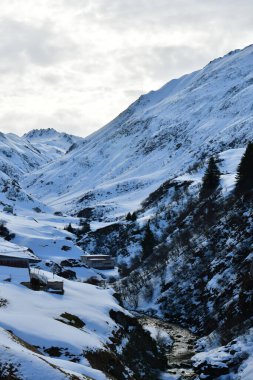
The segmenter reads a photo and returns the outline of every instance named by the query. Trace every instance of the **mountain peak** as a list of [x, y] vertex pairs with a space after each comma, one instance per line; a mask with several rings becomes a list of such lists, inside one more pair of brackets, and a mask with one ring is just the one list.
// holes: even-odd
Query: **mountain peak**
[[30, 131], [24, 134], [23, 137], [29, 140], [32, 139], [45, 136], [49, 136], [61, 134], [62, 133], [57, 131], [53, 128], [42, 128], [40, 129], [33, 129]]
[[79, 137], [65, 133], [66, 132], [59, 132], [53, 128], [46, 128], [44, 129], [34, 129], [23, 135], [23, 137], [27, 140], [41, 152], [54, 159], [66, 153], [72, 145], [78, 142], [84, 140], [80, 137]]

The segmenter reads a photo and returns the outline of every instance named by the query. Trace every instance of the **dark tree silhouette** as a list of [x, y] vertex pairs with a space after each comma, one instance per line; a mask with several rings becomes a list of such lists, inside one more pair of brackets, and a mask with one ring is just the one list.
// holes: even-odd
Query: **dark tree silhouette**
[[75, 231], [70, 222], [68, 225], [64, 227], [65, 230], [71, 233], [74, 233]]
[[90, 225], [87, 221], [83, 220], [81, 220], [80, 223], [80, 228], [76, 230], [76, 233], [78, 237], [81, 237], [87, 233], [91, 231]]
[[245, 152], [238, 167], [237, 172], [236, 179], [235, 194], [237, 195], [241, 195], [246, 193], [253, 189], [253, 143], [249, 142]]
[[129, 211], [128, 214], [126, 216], [126, 220], [129, 221], [136, 221], [137, 219], [137, 217], [136, 212], [133, 212], [132, 215]]
[[200, 191], [200, 198], [206, 198], [210, 196], [218, 189], [220, 182], [220, 172], [215, 160], [212, 156], [209, 161], [208, 166], [205, 173], [203, 178], [202, 187]]
[[150, 224], [148, 223], [146, 227], [145, 232], [144, 238], [142, 242], [142, 249], [143, 253], [142, 258], [145, 259], [153, 253], [153, 249], [155, 245], [155, 240], [154, 235], [150, 228]]
[[126, 219], [127, 221], [131, 221], [132, 220], [132, 216], [130, 212], [128, 212], [127, 216], [126, 214]]
[[137, 217], [136, 212], [133, 212], [131, 217], [132, 221], [136, 221], [137, 219]]

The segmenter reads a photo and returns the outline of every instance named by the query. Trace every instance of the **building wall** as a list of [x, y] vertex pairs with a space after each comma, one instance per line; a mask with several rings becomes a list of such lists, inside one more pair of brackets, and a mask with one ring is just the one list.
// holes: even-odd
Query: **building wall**
[[21, 268], [28, 268], [28, 260], [21, 259], [17, 258], [7, 257], [0, 256], [0, 266], [5, 266]]
[[83, 262], [90, 267], [92, 267], [98, 269], [113, 269], [115, 265], [115, 263], [114, 258], [110, 257], [109, 257], [105, 259], [93, 256], [89, 256], [91, 257], [81, 257], [82, 262]]

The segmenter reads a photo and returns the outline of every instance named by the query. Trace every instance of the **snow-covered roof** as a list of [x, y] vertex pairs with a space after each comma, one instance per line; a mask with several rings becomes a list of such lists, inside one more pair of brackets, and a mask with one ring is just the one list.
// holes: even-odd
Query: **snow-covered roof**
[[40, 260], [37, 256], [32, 253], [28, 251], [28, 248], [14, 244], [3, 239], [0, 239], [0, 257], [9, 257], [13, 258], [26, 259], [32, 261], [40, 261]]

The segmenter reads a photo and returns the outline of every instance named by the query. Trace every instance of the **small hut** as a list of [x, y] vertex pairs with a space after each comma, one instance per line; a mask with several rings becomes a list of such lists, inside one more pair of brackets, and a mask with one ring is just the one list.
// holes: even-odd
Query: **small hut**
[[114, 269], [115, 265], [115, 260], [112, 256], [108, 255], [101, 255], [96, 254], [92, 255], [82, 255], [81, 257], [81, 261], [89, 267], [97, 269]]
[[29, 268], [29, 263], [37, 263], [41, 261], [37, 256], [30, 252], [27, 248], [18, 246], [18, 245], [8, 242], [0, 238], [0, 281], [6, 281], [18, 283], [30, 281], [29, 274], [30, 269]]
[[31, 268], [30, 273], [30, 280], [31, 288], [34, 290], [43, 290], [49, 292], [55, 293], [64, 294], [64, 283], [62, 279], [56, 278], [47, 277], [49, 276], [44, 272], [39, 269], [33, 268]]

